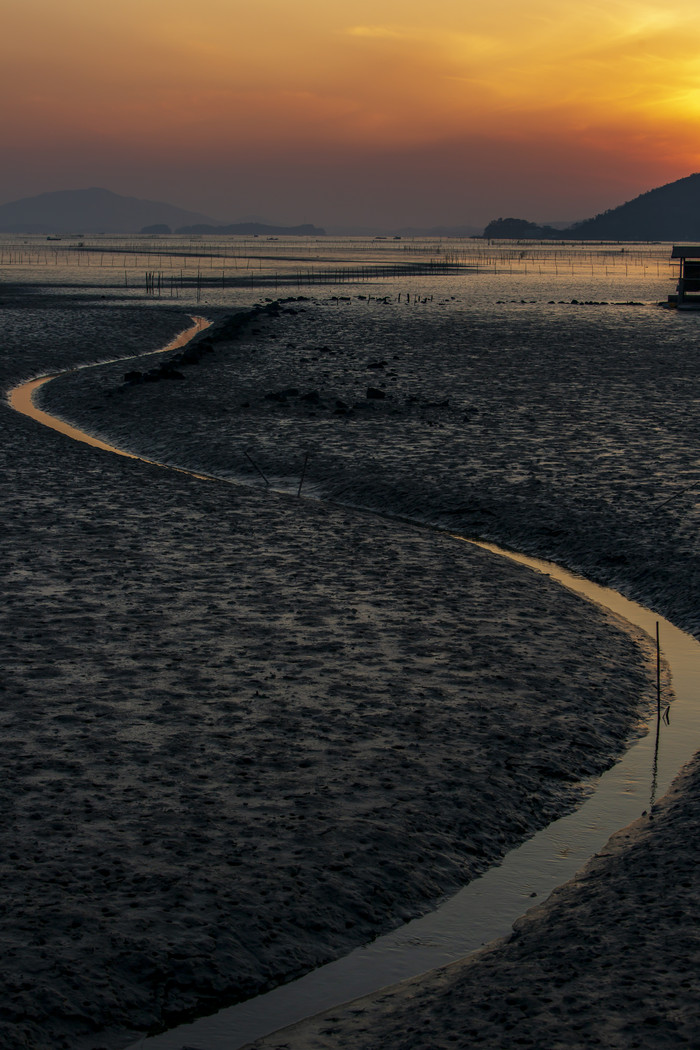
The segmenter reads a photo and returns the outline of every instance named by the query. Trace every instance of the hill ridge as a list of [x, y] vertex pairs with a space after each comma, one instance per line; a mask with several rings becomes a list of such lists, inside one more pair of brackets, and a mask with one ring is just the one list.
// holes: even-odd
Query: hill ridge
[[700, 173], [694, 173], [681, 179], [644, 192], [632, 200], [561, 230], [516, 218], [499, 218], [486, 225], [483, 236], [490, 239], [538, 239], [640, 241], [700, 241]]

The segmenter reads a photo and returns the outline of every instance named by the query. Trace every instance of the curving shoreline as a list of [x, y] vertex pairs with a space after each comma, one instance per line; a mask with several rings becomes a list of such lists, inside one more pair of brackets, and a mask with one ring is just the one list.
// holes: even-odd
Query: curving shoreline
[[[11, 388], [6, 394], [6, 398], [11, 408], [45, 426], [73, 439], [103, 450], [132, 459], [141, 459], [145, 462], [156, 462], [144, 458], [105, 442], [62, 419], [38, 408], [34, 401], [35, 393], [47, 383], [63, 375], [69, 375], [81, 369], [98, 367], [102, 364], [110, 364], [136, 360], [144, 355], [128, 355], [102, 362], [91, 363], [29, 380]], [[166, 344], [158, 353], [168, 353], [185, 346], [201, 332], [205, 330], [212, 323], [201, 317], [192, 317], [193, 323], [191, 327], [182, 331]]]
[[[135, 454], [131, 453], [128, 453], [114, 447], [115, 446], [110, 446], [105, 444], [101, 444], [100, 447], [104, 448], [108, 448], [111, 451], [117, 452], [120, 454], [129, 455], [127, 456], [132, 456]], [[145, 462], [149, 462], [153, 463], [154, 461], [145, 460], [147, 461]], [[158, 1043], [157, 1039], [155, 1043]], [[76, 436], [75, 434], [71, 436]], [[81, 438], [82, 440], [82, 436], [81, 434]], [[158, 464], [156, 465], [160, 465], [162, 464]], [[196, 475], [194, 476], [198, 476], [200, 475]], [[166, 1045], [165, 1043], [162, 1045]], [[35, 418], [37, 418], [36, 415]]]
[[[672, 718], [673, 731], [659, 748], [658, 728], [655, 746], [653, 731], [638, 741], [599, 779], [588, 798], [572, 813], [557, 820], [506, 855], [497, 867], [490, 869], [429, 914], [296, 981], [215, 1015], [134, 1044], [128, 1050], [178, 1050], [183, 1044], [206, 1045], [209, 1050], [239, 1050], [253, 1044], [261, 1048], [288, 1046], [302, 1050], [327, 1027], [334, 1037], [322, 1043], [330, 1049], [353, 1039], [356, 1017], [363, 1017], [362, 1032], [369, 1046], [376, 1045], [375, 1021], [382, 1021], [386, 1001], [401, 1003], [441, 979], [444, 969], [461, 971], [507, 941], [514, 928], [531, 922], [531, 897], [545, 901], [537, 909], [546, 916], [554, 901], [566, 894], [581, 868], [591, 868], [610, 839], [628, 842], [632, 825], [646, 832], [659, 793], [663, 796], [677, 773], [700, 749], [700, 720], [695, 685], [700, 679], [700, 643], [662, 619], [661, 629], [674, 687]], [[658, 620], [649, 610], [548, 563], [489, 546], [484, 547], [501, 557], [510, 558], [601, 605], [650, 634]]]

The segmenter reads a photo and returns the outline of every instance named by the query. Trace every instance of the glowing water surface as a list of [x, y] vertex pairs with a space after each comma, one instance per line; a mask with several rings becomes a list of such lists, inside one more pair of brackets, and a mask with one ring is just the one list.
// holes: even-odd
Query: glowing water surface
[[642, 815], [665, 792], [676, 773], [700, 747], [700, 706], [697, 702], [700, 679], [700, 643], [668, 621], [611, 590], [571, 574], [557, 565], [504, 550], [491, 544], [477, 543], [480, 547], [552, 577], [566, 587], [607, 608], [654, 636], [658, 621], [664, 656], [670, 666], [675, 696], [668, 725], [661, 721], [658, 748], [655, 731], [635, 742], [625, 755], [591, 786], [592, 793], [578, 809], [556, 821], [507, 854], [503, 861], [441, 904], [435, 911], [288, 984], [211, 1016], [154, 1037], [139, 1040], [128, 1050], [180, 1050], [184, 1047], [206, 1050], [237, 1050], [253, 1040], [321, 1012], [469, 955], [494, 939], [508, 934], [514, 921], [535, 903], [540, 903], [558, 886], [569, 880], [606, 842], [611, 835]]
[[[616, 765], [590, 786], [591, 794], [576, 811], [561, 818], [506, 855], [503, 861], [441, 904], [434, 912], [411, 922], [340, 959], [268, 993], [160, 1035], [138, 1040], [129, 1050], [181, 1050], [184, 1046], [213, 1050], [236, 1050], [253, 1040], [325, 1010], [464, 957], [489, 942], [508, 933], [514, 921], [534, 903], [544, 900], [552, 890], [572, 877], [594, 853], [600, 850], [612, 833], [639, 817], [665, 792], [676, 773], [700, 747], [700, 705], [696, 704], [700, 675], [700, 643], [668, 621], [610, 589], [591, 583], [551, 563], [510, 552], [486, 543], [455, 537], [456, 541], [475, 543], [495, 556], [505, 557], [549, 576], [584, 597], [607, 608], [654, 636], [659, 623], [664, 656], [671, 667], [674, 700], [669, 724], [635, 742]], [[19, 411], [74, 438], [134, 459], [143, 458], [105, 443], [36, 408], [31, 400], [35, 390], [53, 377], [45, 376], [14, 389], [9, 396], [10, 405]], [[164, 349], [171, 350], [183, 345], [209, 323], [201, 319]]]
[[[64, 372], [47, 375], [30, 380], [10, 390], [7, 396], [8, 402], [12, 408], [24, 415], [79, 442], [114, 453], [118, 455], [194, 476], [200, 480], [219, 480], [211, 476], [166, 465], [157, 461], [140, 456], [106, 442], [82, 430], [69, 422], [48, 413], [37, 407], [34, 402], [34, 395], [38, 389], [58, 376], [103, 364], [132, 360], [145, 356], [140, 354], [81, 366]], [[197, 334], [210, 326], [212, 322], [202, 317], [192, 317], [193, 325], [179, 334], [157, 353], [172, 351], [184, 346], [194, 338]]]
[[[83, 443], [132, 459], [145, 459], [129, 452], [104, 442], [69, 423], [38, 408], [34, 403], [34, 394], [41, 387], [59, 375], [69, 373], [63, 372], [39, 377], [24, 383], [12, 389], [8, 394], [8, 402], [12, 408], [46, 426]], [[201, 331], [210, 326], [211, 322], [202, 317], [192, 317], [193, 325], [179, 334], [158, 352], [163, 353], [175, 350], [187, 344]], [[68, 371], [77, 371], [96, 366], [89, 364]], [[144, 355], [133, 355], [129, 357], [110, 360], [131, 360]], [[111, 363], [106, 361], [99, 364]]]

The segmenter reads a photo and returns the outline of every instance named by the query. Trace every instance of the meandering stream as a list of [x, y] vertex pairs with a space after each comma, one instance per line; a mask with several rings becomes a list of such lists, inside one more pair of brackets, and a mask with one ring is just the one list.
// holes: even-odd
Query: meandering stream
[[[151, 1038], [139, 1040], [130, 1050], [177, 1050], [186, 1045], [215, 1050], [235, 1050], [255, 1039], [309, 1016], [465, 956], [510, 931], [513, 922], [533, 904], [543, 901], [556, 886], [570, 879], [614, 832], [639, 817], [664, 793], [678, 770], [700, 749], [700, 705], [696, 704], [700, 670], [700, 643], [668, 621], [611, 590], [577, 577], [555, 565], [466, 538], [455, 537], [455, 541], [471, 542], [548, 575], [570, 589], [616, 613], [654, 637], [658, 622], [664, 656], [670, 666], [674, 695], [669, 724], [662, 720], [654, 731], [634, 743], [615, 766], [590, 786], [591, 793], [578, 809], [556, 821], [511, 852], [500, 863], [446, 901], [433, 912], [301, 978], [254, 999]], [[114, 447], [37, 408], [32, 401], [36, 389], [56, 376], [45, 376], [17, 386], [8, 396], [12, 408], [73, 438], [130, 458], [144, 459], [125, 450]], [[163, 349], [172, 350], [184, 345], [209, 323], [198, 317], [194, 325]], [[202, 479], [217, 480], [208, 475], [195, 474]]]

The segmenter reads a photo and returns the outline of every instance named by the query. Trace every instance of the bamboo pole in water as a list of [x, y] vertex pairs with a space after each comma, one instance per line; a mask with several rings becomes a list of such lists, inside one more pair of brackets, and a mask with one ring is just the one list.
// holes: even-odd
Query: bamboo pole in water
[[660, 718], [661, 710], [661, 669], [660, 648], [659, 625], [659, 621], [656, 621], [656, 648], [657, 652], [656, 671], [657, 706], [657, 718]]

